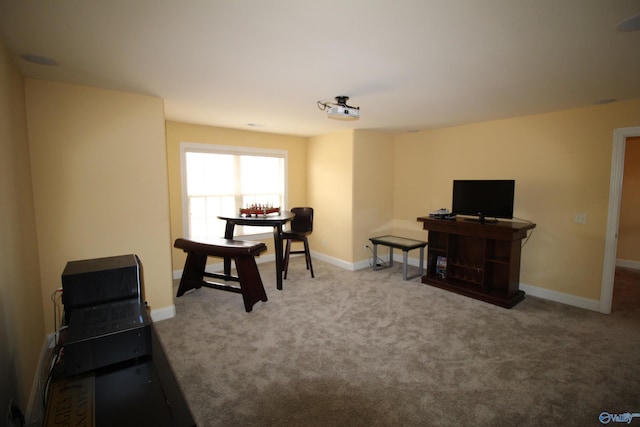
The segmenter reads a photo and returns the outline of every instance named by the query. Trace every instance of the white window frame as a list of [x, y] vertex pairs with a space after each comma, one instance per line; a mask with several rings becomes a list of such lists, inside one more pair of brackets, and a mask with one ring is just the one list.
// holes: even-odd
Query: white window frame
[[[288, 202], [288, 151], [284, 150], [268, 149], [238, 146], [229, 146], [203, 143], [181, 142], [180, 147], [181, 182], [182, 200], [182, 214], [183, 236], [189, 238], [189, 224], [188, 201], [186, 163], [186, 152], [212, 153], [238, 155], [258, 155], [283, 158], [284, 162], [284, 183], [283, 206], [280, 207], [282, 211], [287, 210]], [[269, 230], [262, 233], [245, 235], [235, 233], [234, 237], [239, 237], [248, 240], [263, 240], [272, 237], [274, 231], [269, 226]], [[241, 230], [241, 227], [236, 226], [236, 233]]]

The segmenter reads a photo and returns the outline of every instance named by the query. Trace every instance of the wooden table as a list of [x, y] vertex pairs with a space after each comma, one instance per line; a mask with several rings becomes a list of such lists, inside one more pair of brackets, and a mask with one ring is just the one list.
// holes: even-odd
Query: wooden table
[[[226, 216], [218, 216], [218, 218], [226, 221], [225, 234], [225, 239], [233, 239], [234, 231], [236, 225], [254, 226], [269, 227], [273, 227], [274, 242], [275, 248], [276, 269], [277, 289], [282, 291], [282, 285], [283, 279], [282, 275], [283, 271], [283, 246], [282, 231], [283, 225], [292, 220], [296, 214], [288, 211], [284, 211], [279, 214], [269, 214], [265, 216], [261, 215], [255, 216], [244, 216], [240, 215]], [[231, 268], [231, 258], [225, 258], [224, 263], [224, 270], [225, 274], [230, 274]]]

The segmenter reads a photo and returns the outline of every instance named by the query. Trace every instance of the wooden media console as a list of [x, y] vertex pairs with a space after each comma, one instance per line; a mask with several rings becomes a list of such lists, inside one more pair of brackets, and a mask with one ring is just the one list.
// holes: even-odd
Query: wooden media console
[[537, 227], [533, 223], [502, 221], [487, 223], [481, 223], [468, 218], [436, 219], [429, 217], [418, 217], [418, 221], [423, 223], [423, 229], [428, 230], [427, 272], [422, 278], [423, 283], [507, 308], [511, 308], [525, 298], [525, 292], [519, 289], [519, 282], [522, 240], [527, 237], [528, 231]]

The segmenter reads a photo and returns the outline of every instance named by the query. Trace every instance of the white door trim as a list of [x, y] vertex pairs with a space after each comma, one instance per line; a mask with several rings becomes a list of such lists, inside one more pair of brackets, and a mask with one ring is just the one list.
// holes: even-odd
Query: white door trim
[[611, 170], [609, 199], [606, 236], [600, 302], [600, 312], [608, 314], [611, 310], [616, 259], [620, 210], [624, 165], [624, 160], [626, 144], [626, 138], [636, 136], [640, 136], [640, 127], [616, 128], [613, 134], [612, 165]]

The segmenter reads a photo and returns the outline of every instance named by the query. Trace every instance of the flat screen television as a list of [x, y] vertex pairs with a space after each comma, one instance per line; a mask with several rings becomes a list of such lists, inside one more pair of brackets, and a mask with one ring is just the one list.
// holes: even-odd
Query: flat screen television
[[515, 180], [453, 180], [453, 190], [452, 213], [459, 215], [463, 215], [475, 217], [483, 224], [486, 220], [495, 222], [498, 218], [509, 219], [513, 218], [514, 195], [515, 189]]

